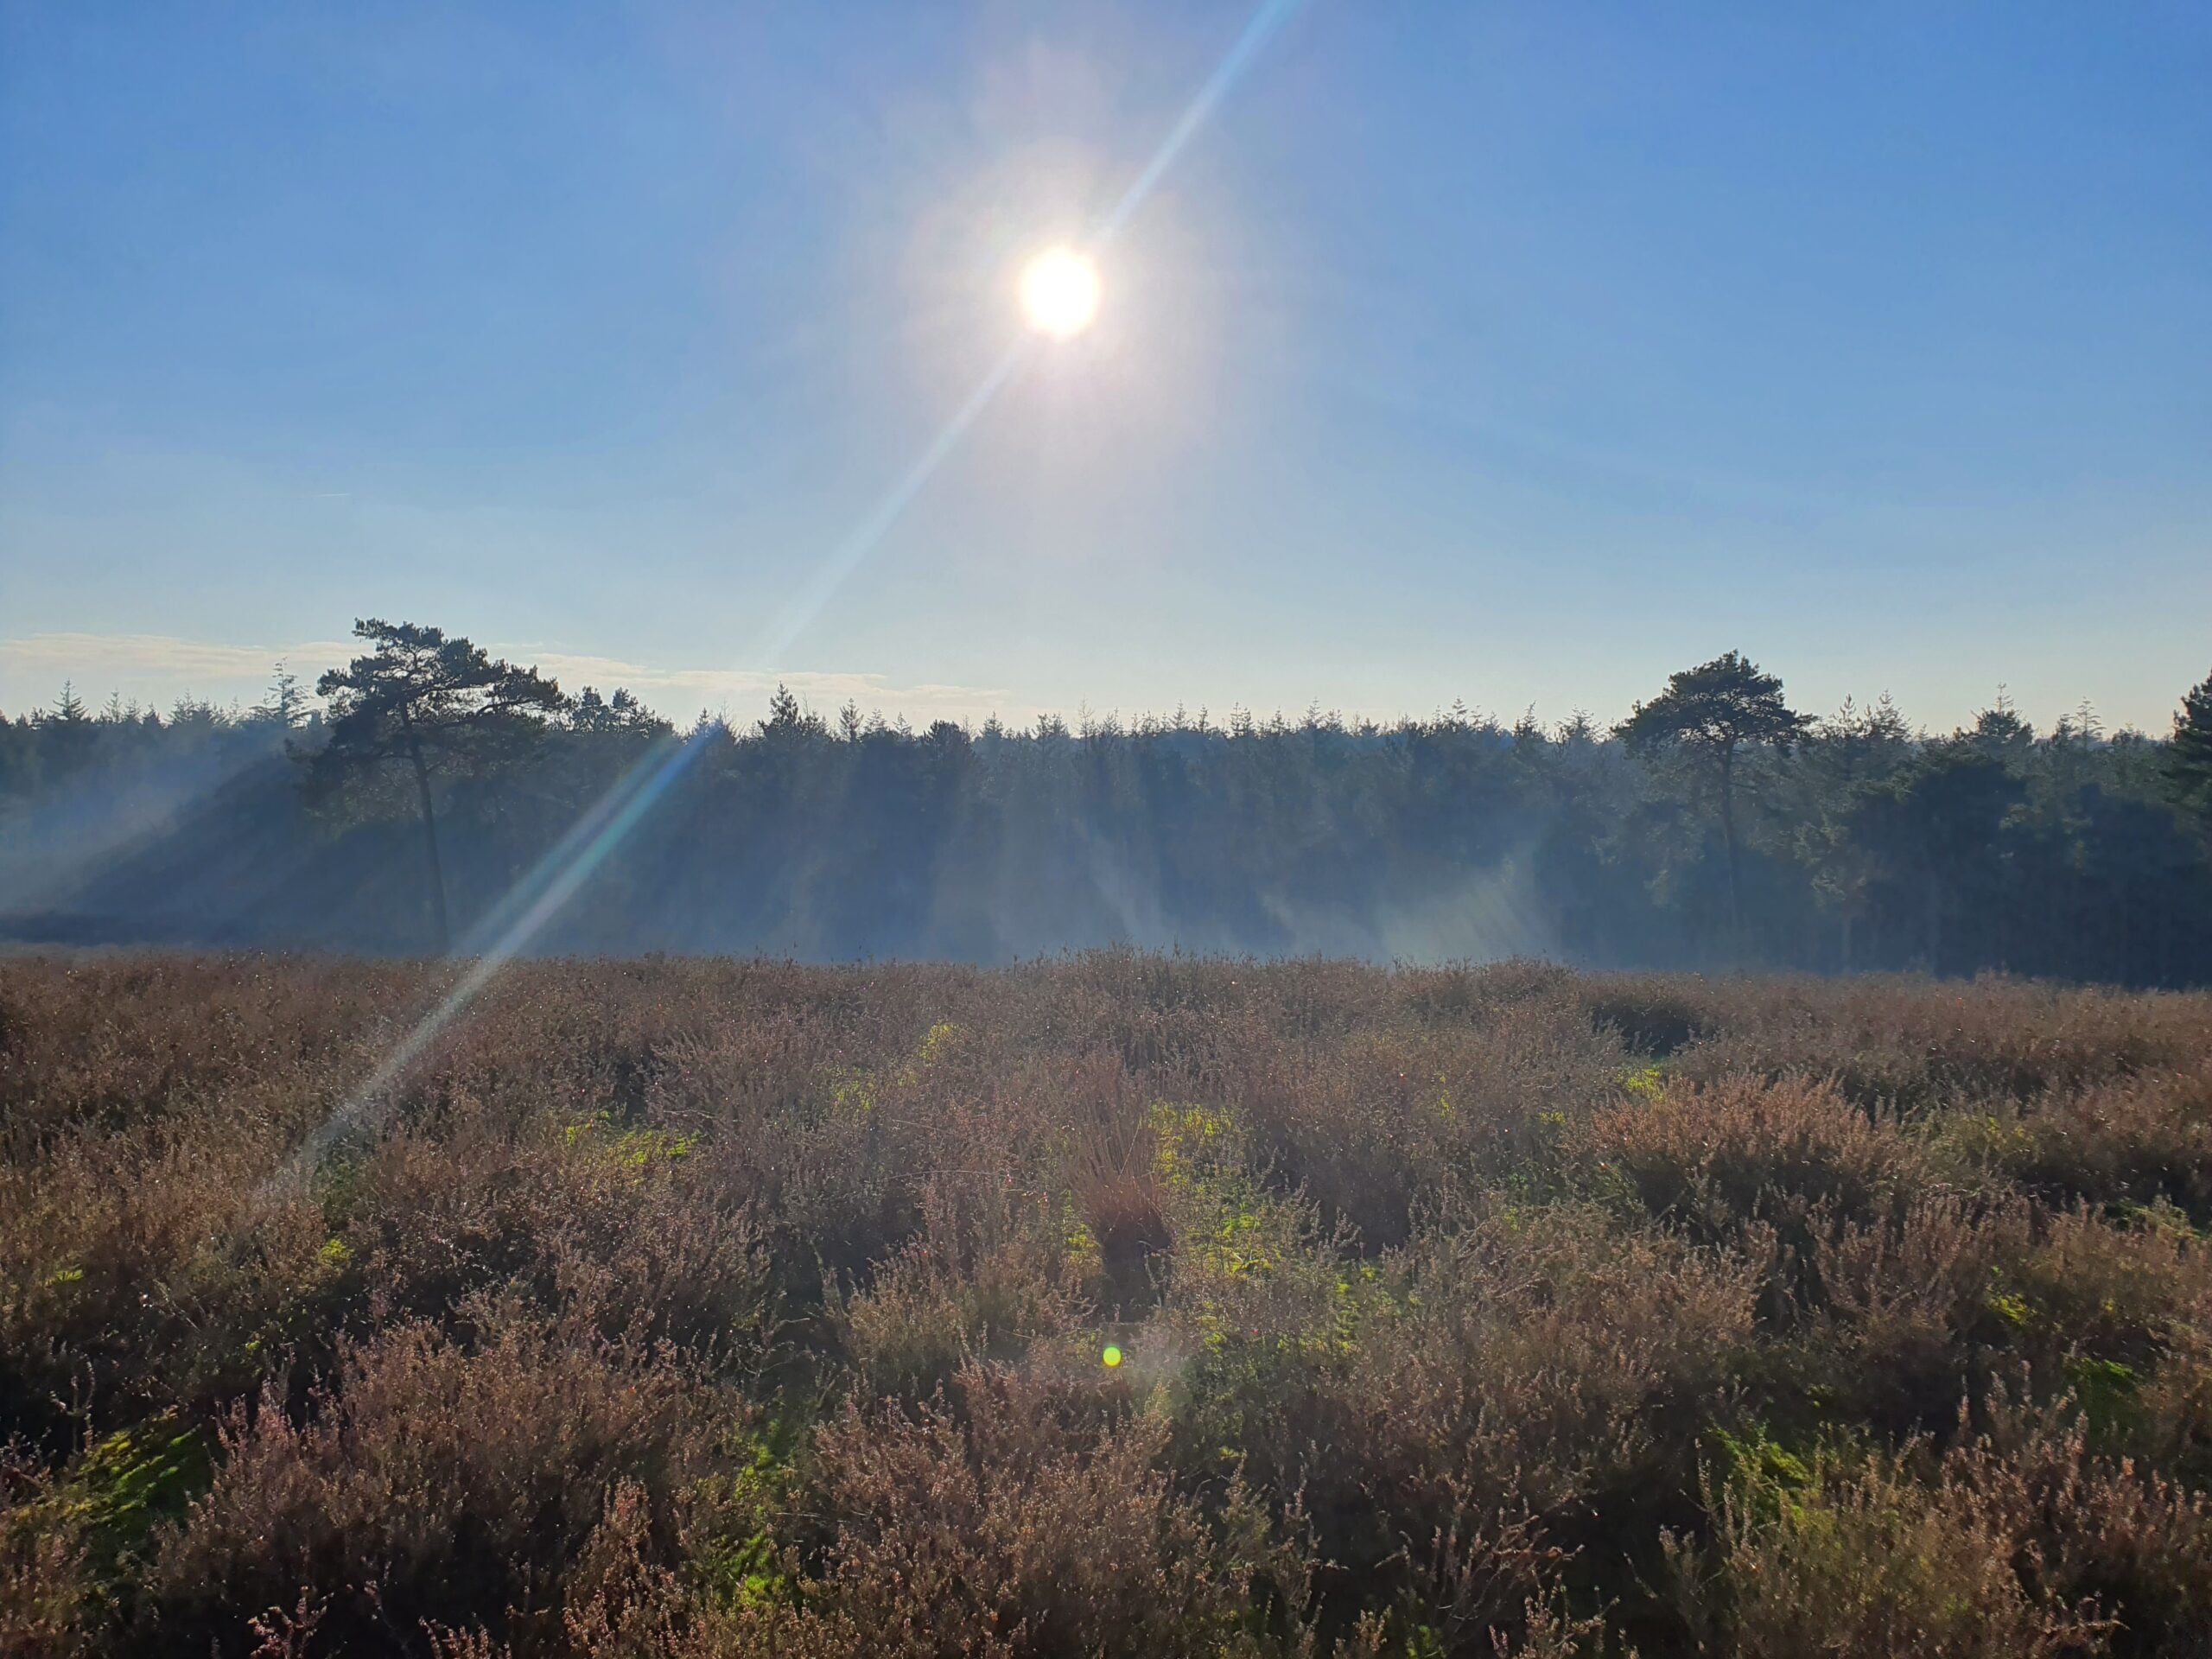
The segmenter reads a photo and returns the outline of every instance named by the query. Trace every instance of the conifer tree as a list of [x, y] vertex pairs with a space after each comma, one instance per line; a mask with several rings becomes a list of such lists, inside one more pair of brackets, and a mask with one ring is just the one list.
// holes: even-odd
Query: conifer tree
[[450, 926], [431, 779], [435, 773], [486, 749], [504, 736], [537, 732], [546, 716], [564, 711], [566, 701], [555, 681], [496, 659], [466, 638], [448, 638], [438, 628], [372, 619], [356, 622], [353, 633], [377, 649], [321, 676], [317, 690], [330, 703], [329, 739], [309, 760], [310, 791], [328, 797], [396, 766], [411, 780], [423, 835], [433, 918], [441, 951], [450, 949]]
[[2175, 799], [2200, 821], [2208, 831], [2212, 831], [2212, 674], [2185, 694], [2181, 708], [2177, 712], [2164, 766], [2165, 778]]
[[1673, 674], [1663, 691], [1649, 703], [1640, 702], [1614, 730], [1631, 752], [1648, 756], [1668, 748], [1679, 748], [1694, 755], [1716, 784], [1726, 859], [1732, 932], [1741, 933], [1740, 847], [1735, 811], [1738, 761], [1745, 749], [1766, 745], [1785, 754], [1805, 734], [1808, 721], [1785, 704], [1781, 680], [1732, 650], [1712, 662]]

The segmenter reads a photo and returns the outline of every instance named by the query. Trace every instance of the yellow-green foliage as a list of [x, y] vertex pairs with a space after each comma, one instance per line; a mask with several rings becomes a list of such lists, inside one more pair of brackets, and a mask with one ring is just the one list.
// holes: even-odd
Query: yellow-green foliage
[[894, 1094], [916, 1089], [963, 1038], [963, 1027], [956, 1022], [940, 1021], [929, 1027], [914, 1051], [883, 1073], [853, 1066], [834, 1066], [828, 1071], [829, 1109], [831, 1116], [863, 1122], [876, 1111], [887, 1088]]
[[931, 1026], [923, 1037], [913, 1064], [919, 1069], [926, 1069], [938, 1062], [964, 1034], [963, 1027], [956, 1022], [942, 1021]]
[[696, 1135], [650, 1128], [619, 1128], [603, 1116], [567, 1126], [563, 1132], [564, 1143], [571, 1148], [615, 1166], [641, 1171], [658, 1162], [675, 1162], [690, 1156], [699, 1144]]
[[213, 1469], [204, 1433], [165, 1416], [106, 1436], [86, 1450], [49, 1494], [18, 1525], [42, 1525], [88, 1540], [93, 1561], [104, 1570], [113, 1570], [124, 1554], [139, 1548], [158, 1523], [181, 1516], [188, 1502], [205, 1488]]
[[1179, 1271], [1209, 1277], [1262, 1277], [1281, 1266], [1287, 1238], [1297, 1230], [1280, 1203], [1263, 1192], [1244, 1165], [1244, 1138], [1228, 1112], [1193, 1105], [1159, 1103], [1148, 1116], [1155, 1138], [1155, 1172], [1170, 1203], [1179, 1235], [1176, 1259]]
[[770, 1414], [751, 1427], [730, 1435], [723, 1449], [730, 1467], [725, 1478], [702, 1483], [702, 1511], [712, 1517], [696, 1541], [697, 1572], [709, 1593], [729, 1608], [745, 1608], [789, 1602], [794, 1592], [779, 1535], [779, 1522], [790, 1508], [801, 1482], [797, 1459], [811, 1427], [788, 1414]]
[[1827, 1466], [1819, 1453], [1812, 1463], [1778, 1442], [1761, 1426], [1752, 1425], [1736, 1433], [1717, 1427], [1710, 1437], [1719, 1453], [1719, 1470], [1733, 1499], [1751, 1511], [1768, 1515], [1802, 1512], [1801, 1495], [1815, 1484], [1815, 1465]]
[[1062, 1194], [1055, 1214], [1059, 1240], [1069, 1274], [1078, 1284], [1093, 1281], [1103, 1267], [1102, 1247], [1090, 1227], [1077, 1212], [1071, 1195]]
[[832, 1075], [830, 1082], [830, 1109], [834, 1115], [849, 1118], [864, 1119], [876, 1109], [877, 1101], [874, 1082], [863, 1072], [842, 1071]]
[[1173, 1267], [1174, 1306], [1190, 1321], [1205, 1352], [1217, 1356], [1251, 1343], [1318, 1357], [1350, 1355], [1356, 1346], [1362, 1321], [1389, 1307], [1384, 1277], [1376, 1263], [1349, 1261], [1318, 1239], [1311, 1208], [1269, 1190], [1247, 1164], [1249, 1137], [1225, 1109], [1159, 1102], [1147, 1115], [1156, 1140], [1155, 1165], [1177, 1232]]
[[1984, 1306], [2006, 1325], [2016, 1330], [2022, 1330], [2030, 1326], [2035, 1314], [2025, 1298], [2015, 1293], [1998, 1291], [1991, 1293], [1985, 1300]]

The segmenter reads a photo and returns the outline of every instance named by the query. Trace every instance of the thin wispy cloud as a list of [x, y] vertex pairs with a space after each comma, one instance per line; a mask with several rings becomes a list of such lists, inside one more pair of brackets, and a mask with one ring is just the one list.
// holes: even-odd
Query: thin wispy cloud
[[[88, 702], [99, 702], [112, 690], [128, 699], [162, 703], [187, 694], [220, 702], [257, 696], [282, 662], [308, 687], [324, 669], [350, 661], [362, 647], [352, 639], [321, 639], [279, 644], [239, 644], [193, 640], [168, 635], [46, 632], [0, 640], [0, 710], [16, 713], [51, 704], [66, 680]], [[978, 721], [989, 716], [1023, 717], [1033, 711], [1014, 703], [1007, 690], [938, 682], [902, 683], [880, 672], [813, 670], [772, 671], [658, 665], [609, 657], [493, 641], [486, 644], [493, 654], [536, 666], [572, 692], [589, 684], [606, 691], [625, 686], [655, 709], [681, 721], [703, 710], [741, 719], [764, 705], [779, 683], [785, 685], [805, 703], [827, 714], [849, 702], [893, 719]]]
[[96, 702], [111, 690], [130, 699], [159, 702], [188, 694], [219, 702], [258, 693], [273, 677], [276, 663], [283, 660], [303, 681], [311, 681], [322, 666], [344, 661], [353, 653], [348, 641], [315, 640], [279, 645], [199, 641], [158, 634], [43, 632], [0, 641], [0, 709], [16, 712], [51, 702], [66, 680], [86, 701]]
[[503, 645], [495, 653], [534, 664], [572, 692], [588, 683], [606, 691], [624, 685], [659, 711], [679, 717], [704, 709], [740, 714], [763, 703], [780, 683], [816, 709], [826, 712], [853, 702], [864, 711], [919, 720], [944, 718], [963, 721], [1029, 712], [1014, 708], [1007, 690], [935, 682], [903, 684], [881, 673], [830, 671], [747, 671], [710, 668], [664, 668], [607, 657]]

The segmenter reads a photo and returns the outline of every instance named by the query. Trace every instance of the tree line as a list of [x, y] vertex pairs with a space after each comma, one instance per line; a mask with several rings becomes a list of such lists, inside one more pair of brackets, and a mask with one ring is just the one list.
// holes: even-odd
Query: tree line
[[[1503, 722], [1464, 711], [1390, 724], [1245, 715], [914, 728], [848, 707], [826, 718], [779, 688], [763, 717], [744, 725], [706, 716], [680, 733], [626, 690], [578, 692], [433, 627], [372, 620], [357, 624], [362, 654], [321, 677], [319, 708], [286, 672], [253, 709], [89, 708], [68, 688], [52, 708], [0, 720], [0, 933], [46, 941], [248, 944], [410, 953], [473, 946], [535, 871], [589, 870], [534, 948], [579, 951], [768, 951], [813, 957], [942, 957], [989, 961], [1115, 941], [1217, 951], [1446, 958], [1543, 954], [1594, 966], [2010, 972], [2147, 985], [2212, 982], [2212, 677], [2183, 695], [2170, 734], [2107, 733], [2088, 708], [2038, 732], [2003, 699], [1948, 734], [1917, 729], [1886, 699], [1815, 717], [1790, 706], [1782, 681], [1737, 652], [1675, 674], [1618, 724]], [[650, 774], [654, 798], [613, 835], [591, 817]]]

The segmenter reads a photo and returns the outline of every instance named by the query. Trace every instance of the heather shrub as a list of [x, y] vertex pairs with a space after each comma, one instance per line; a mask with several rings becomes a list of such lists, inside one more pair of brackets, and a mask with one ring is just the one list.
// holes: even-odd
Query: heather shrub
[[1301, 1191], [1332, 1221], [1343, 1220], [1370, 1249], [1401, 1244], [1411, 1235], [1419, 1211], [1449, 1198], [1510, 1183], [1535, 1193], [1556, 1181], [1566, 1127], [1607, 1094], [1624, 1058], [1616, 1040], [1592, 1027], [1568, 999], [1531, 992], [1483, 1013], [1433, 1025], [1363, 1032], [1321, 1051], [1287, 1045], [1262, 1051], [1263, 1061], [1244, 1077], [1235, 1109], [1275, 1184]]
[[2087, 1211], [2075, 1209], [2051, 1216], [2036, 1243], [2016, 1259], [1999, 1265], [1996, 1276], [2017, 1300], [2016, 1322], [2045, 1350], [2057, 1348], [2107, 1365], [2145, 1370], [2164, 1354], [2179, 1321], [2212, 1296], [2212, 1257], [2194, 1234], [2155, 1226], [2109, 1224]]
[[1724, 1239], [1753, 1220], [1800, 1226], [1815, 1212], [1853, 1221], [1870, 1218], [1919, 1183], [1923, 1175], [1919, 1149], [1894, 1122], [1869, 1117], [1827, 1084], [1789, 1078], [1771, 1083], [1732, 1077], [1705, 1085], [1675, 1083], [1596, 1114], [1579, 1137], [1581, 1154], [1602, 1182], [1625, 1185], [1643, 1208], [1703, 1238]]
[[1995, 1396], [1986, 1431], [1954, 1450], [1946, 1461], [1944, 1479], [1984, 1493], [1990, 1506], [2009, 1515], [2024, 1546], [2016, 1554], [2060, 1594], [2096, 1603], [2113, 1624], [2110, 1649], [2120, 1655], [2202, 1651], [2212, 1645], [2212, 1500], [2128, 1457], [2095, 1455], [2093, 1416], [2064, 1395], [2038, 1407], [2016, 1395]]
[[1739, 1267], [1655, 1231], [1618, 1231], [1594, 1209], [1499, 1204], [1465, 1225], [1429, 1230], [1376, 1267], [1306, 1235], [1290, 1239], [1264, 1269], [1207, 1286], [1198, 1300], [1171, 1298], [1166, 1338], [1179, 1414], [1179, 1458], [1198, 1471], [1239, 1473], [1313, 1527], [1324, 1562], [1317, 1579], [1325, 1601], [1347, 1586], [1384, 1608], [1391, 1639], [1439, 1641], [1447, 1651], [1487, 1651], [1492, 1633], [1507, 1637], [1566, 1570], [1618, 1575], [1620, 1533], [1592, 1523], [1598, 1514], [1675, 1515], [1693, 1503], [1696, 1439], [1709, 1413], [1730, 1409], [1729, 1352], [1751, 1332], [1752, 1281]]
[[2203, 1237], [2212, 1001], [1986, 982], [1585, 977], [1540, 963], [1405, 970], [1103, 952], [1011, 969], [711, 962], [516, 963], [374, 1092], [366, 1079], [457, 979], [458, 966], [230, 958], [0, 962], [0, 1653], [528, 1656], [1205, 1653], [1390, 1655], [2204, 1651], [2212, 1465], [2212, 1279]]
[[536, 1321], [517, 1305], [474, 1308], [477, 1342], [463, 1346], [416, 1322], [347, 1347], [334, 1385], [316, 1390], [298, 1421], [275, 1389], [234, 1410], [222, 1429], [222, 1459], [212, 1488], [161, 1541], [144, 1586], [143, 1628], [174, 1649], [248, 1651], [243, 1614], [304, 1599], [321, 1608], [324, 1642], [380, 1645], [427, 1620], [501, 1628], [520, 1651], [554, 1650], [569, 1573], [624, 1482], [642, 1491], [667, 1536], [679, 1493], [711, 1466], [711, 1397], [687, 1387], [681, 1367]]
[[2024, 1580], [2013, 1560], [2023, 1541], [2000, 1500], [1964, 1481], [1917, 1479], [1900, 1460], [1879, 1454], [1858, 1464], [1822, 1453], [1799, 1481], [1745, 1482], [1717, 1500], [1720, 1520], [1718, 1573], [1704, 1580], [1686, 1571], [1684, 1601], [1698, 1617], [1704, 1644], [1722, 1651], [1759, 1656], [1885, 1654], [2010, 1656], [2100, 1652], [2110, 1628], [2094, 1599], [2070, 1599], [2032, 1573]]
[[1677, 1058], [1684, 1075], [1703, 1082], [1737, 1073], [1827, 1076], [1857, 1105], [1910, 1112], [1969, 1101], [2028, 1102], [2051, 1092], [2121, 1080], [2157, 1068], [2197, 1063], [2212, 1043], [2212, 1018], [2201, 997], [2131, 994], [1988, 978], [1967, 982], [1866, 978], [1825, 981], [1778, 976], [1691, 982], [1700, 991], [1707, 1032]]
[[325, 1201], [338, 1240], [376, 1291], [380, 1310], [448, 1320], [465, 1300], [483, 1290], [516, 1287], [589, 1320], [604, 1337], [642, 1345], [666, 1342], [690, 1352], [721, 1344], [758, 1348], [772, 1314], [770, 1274], [741, 1186], [726, 1181], [692, 1138], [648, 1128], [621, 1130], [592, 1120], [541, 1128], [521, 1142], [472, 1132], [435, 1139], [409, 1128], [393, 1133], [347, 1178], [342, 1202]]
[[1598, 1027], [1611, 1030], [1633, 1051], [1662, 1057], [1670, 1056], [1713, 1032], [1717, 1023], [1708, 1010], [1714, 994], [1701, 980], [1632, 975], [1611, 975], [1594, 977], [1584, 983], [1579, 997], [1588, 1018]]
[[721, 1616], [704, 1649], [732, 1654], [1224, 1655], [1266, 1651], [1270, 1628], [1295, 1618], [1296, 1560], [1266, 1543], [1266, 1526], [1234, 1490], [1222, 1496], [1212, 1516], [1175, 1491], [1159, 1462], [1168, 1433], [1158, 1415], [1137, 1408], [1116, 1380], [1096, 1381], [1058, 1356], [1019, 1366], [966, 1365], [952, 1390], [958, 1403], [849, 1409], [823, 1430], [815, 1478], [816, 1502], [836, 1521], [817, 1573], [800, 1573], [787, 1599], [742, 1603]]
[[1961, 1152], [2054, 1203], [2080, 1200], [2110, 1206], [2172, 1205], [2199, 1225], [2212, 1218], [2212, 1062], [2200, 1061], [2049, 1095], [2012, 1110], [1961, 1114], [1949, 1137]]
[[908, 1247], [883, 1263], [868, 1287], [837, 1308], [836, 1324], [860, 1392], [868, 1396], [895, 1395], [918, 1402], [937, 1394], [970, 1359], [1018, 1357], [1034, 1339], [1072, 1336], [1083, 1312], [1067, 1283], [1066, 1263], [1041, 1236], [991, 1249], [966, 1272], [926, 1240]]
[[212, 1478], [209, 1436], [166, 1414], [104, 1436], [56, 1469], [15, 1447], [0, 1450], [0, 1654], [98, 1652], [137, 1597], [137, 1585], [160, 1527], [180, 1517]]
[[315, 1349], [348, 1289], [348, 1256], [333, 1243], [315, 1205], [292, 1194], [261, 1191], [269, 1158], [267, 1146], [245, 1131], [229, 1139], [121, 1136], [102, 1142], [72, 1137], [37, 1160], [0, 1166], [0, 1433], [67, 1439], [67, 1413], [90, 1410], [105, 1424], [120, 1426], [175, 1407], [203, 1416], [240, 1391], [252, 1389], [302, 1347]]
[[2016, 1363], [2014, 1345], [2029, 1318], [2024, 1303], [2005, 1290], [2004, 1272], [2034, 1247], [2035, 1217], [2031, 1207], [2007, 1194], [1986, 1198], [1940, 1191], [1919, 1194], [1896, 1216], [1830, 1223], [1813, 1230], [1802, 1261], [1810, 1313], [1771, 1353], [1773, 1383], [1764, 1403], [1769, 1415], [1808, 1432], [1843, 1425], [1869, 1425], [1894, 1438], [1941, 1431], [1955, 1415], [1958, 1402]]
[[1359, 1507], [1396, 1546], [1404, 1596], [1421, 1624], [1464, 1644], [1548, 1591], [1555, 1567], [1580, 1583], [1633, 1584], [1639, 1536], [1656, 1541], [1658, 1522], [1683, 1514], [1693, 1501], [1695, 1446], [1703, 1424], [1734, 1410], [1732, 1356], [1751, 1336], [1754, 1280], [1739, 1263], [1645, 1229], [1618, 1230], [1589, 1208], [1502, 1206], [1463, 1229], [1425, 1234], [1395, 1263], [1374, 1332], [1356, 1341], [1343, 1380], [1343, 1438], [1310, 1444], [1306, 1501], [1318, 1522], [1335, 1512], [1345, 1551], [1359, 1548]]
[[0, 958], [0, 1133], [21, 1154], [72, 1129], [97, 1132], [151, 1121], [220, 1097], [235, 1122], [275, 1122], [296, 1132], [334, 1106], [338, 1078], [366, 1073], [388, 1033], [378, 1029], [380, 1010], [404, 999], [418, 969], [260, 957], [175, 958], [149, 957], [53, 962]]
[[1573, 1138], [1582, 1179], [1591, 1192], [1650, 1215], [1701, 1243], [1726, 1245], [1759, 1262], [1765, 1270], [1759, 1311], [1769, 1324], [1787, 1325], [1819, 1301], [1821, 1284], [1813, 1262], [1820, 1236], [1840, 1226], [1864, 1226], [1896, 1213], [1930, 1179], [1923, 1148], [1892, 1120], [1872, 1118], [1827, 1083], [1788, 1077], [1772, 1082], [1735, 1077], [1702, 1085], [1633, 1073], [1624, 1081], [1623, 1099], [1580, 1124]]
[[1068, 1188], [1064, 1240], [1077, 1271], [1086, 1274], [1101, 1304], [1111, 1311], [1147, 1302], [1154, 1289], [1152, 1260], [1172, 1248], [1160, 1153], [1154, 1119], [1139, 1099], [1125, 1069], [1111, 1057], [1090, 1056], [1070, 1068], [1064, 1096], [1069, 1103], [1067, 1143], [1059, 1160]]
[[12, 1447], [0, 1452], [0, 1654], [70, 1656], [94, 1651], [94, 1638], [106, 1621], [107, 1609], [93, 1561], [95, 1516], [90, 1504], [66, 1496], [60, 1476]]
[[1925, 1441], [1908, 1441], [1899, 1451], [1859, 1451], [1840, 1441], [1800, 1460], [1732, 1445], [1729, 1467], [1707, 1481], [1720, 1520], [1709, 1569], [1677, 1542], [1674, 1564], [1707, 1643], [1746, 1654], [1909, 1652], [1972, 1654], [2171, 1653], [2202, 1651], [2212, 1631], [2212, 1503], [2131, 1463], [2091, 1456], [2086, 1420], [2063, 1398], [2040, 1408], [2015, 1403], [1999, 1393], [1992, 1425], [1938, 1457]]
[[2212, 1306], [2199, 1298], [2170, 1327], [2159, 1364], [2133, 1389], [2122, 1445], [2133, 1449], [2145, 1466], [2164, 1472], [2196, 1490], [2212, 1491]]

